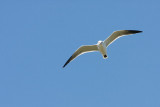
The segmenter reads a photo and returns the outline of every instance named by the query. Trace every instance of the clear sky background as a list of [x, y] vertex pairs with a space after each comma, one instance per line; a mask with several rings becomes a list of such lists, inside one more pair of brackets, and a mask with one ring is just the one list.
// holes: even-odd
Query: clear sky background
[[[160, 33], [160, 0], [1, 0], [0, 3], [0, 107], [160, 107]], [[141, 30], [144, 32], [137, 34], [123, 37], [117, 40], [107, 48], [108, 57], [105, 61], [100, 53], [88, 53], [80, 56], [70, 63], [63, 70], [62, 66], [77, 48], [82, 45], [89, 45], [96, 44], [98, 40], [105, 40], [114, 30]]]

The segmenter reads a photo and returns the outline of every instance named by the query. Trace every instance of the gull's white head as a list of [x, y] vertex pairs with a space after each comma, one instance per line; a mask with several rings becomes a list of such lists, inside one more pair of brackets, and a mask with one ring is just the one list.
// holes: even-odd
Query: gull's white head
[[98, 44], [98, 45], [103, 43], [103, 41], [99, 40], [97, 44]]

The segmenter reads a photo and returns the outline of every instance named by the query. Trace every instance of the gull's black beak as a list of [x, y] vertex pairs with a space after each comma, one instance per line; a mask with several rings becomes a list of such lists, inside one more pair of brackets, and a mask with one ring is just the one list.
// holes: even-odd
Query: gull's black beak
[[104, 55], [104, 58], [107, 58], [107, 55]]

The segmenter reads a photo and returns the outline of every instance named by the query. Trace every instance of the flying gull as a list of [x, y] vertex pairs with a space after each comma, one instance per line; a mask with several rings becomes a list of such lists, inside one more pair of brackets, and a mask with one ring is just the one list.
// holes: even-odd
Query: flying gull
[[82, 46], [76, 50], [73, 54], [67, 61], [64, 65], [63, 68], [70, 62], [78, 56], [85, 53], [90, 52], [92, 52], [99, 51], [102, 55], [105, 60], [107, 57], [106, 47], [107, 47], [115, 40], [120, 37], [127, 35], [129, 35], [142, 32], [143, 31], [133, 30], [118, 30], [120, 31], [116, 31], [111, 34], [106, 40], [102, 41], [97, 41], [99, 42], [95, 45], [86, 45]]

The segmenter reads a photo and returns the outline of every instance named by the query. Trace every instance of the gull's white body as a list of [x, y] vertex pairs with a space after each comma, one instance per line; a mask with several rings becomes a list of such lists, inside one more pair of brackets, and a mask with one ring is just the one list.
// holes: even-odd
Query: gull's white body
[[75, 51], [74, 53], [67, 61], [64, 65], [63, 67], [65, 67], [67, 64], [78, 56], [84, 53], [96, 51], [99, 51], [103, 56], [103, 58], [107, 58], [106, 46], [107, 48], [112, 42], [118, 38], [123, 36], [125, 35], [129, 35], [142, 32], [143, 31], [133, 30], [119, 30], [121, 31], [116, 31], [111, 34], [106, 40], [102, 41], [97, 41], [99, 42], [95, 45], [88, 45], [82, 46]]
[[[97, 46], [99, 51], [103, 56], [103, 58], [108, 58], [107, 57], [106, 46], [103, 41], [98, 41]], [[106, 57], [105, 56], [106, 54]]]

